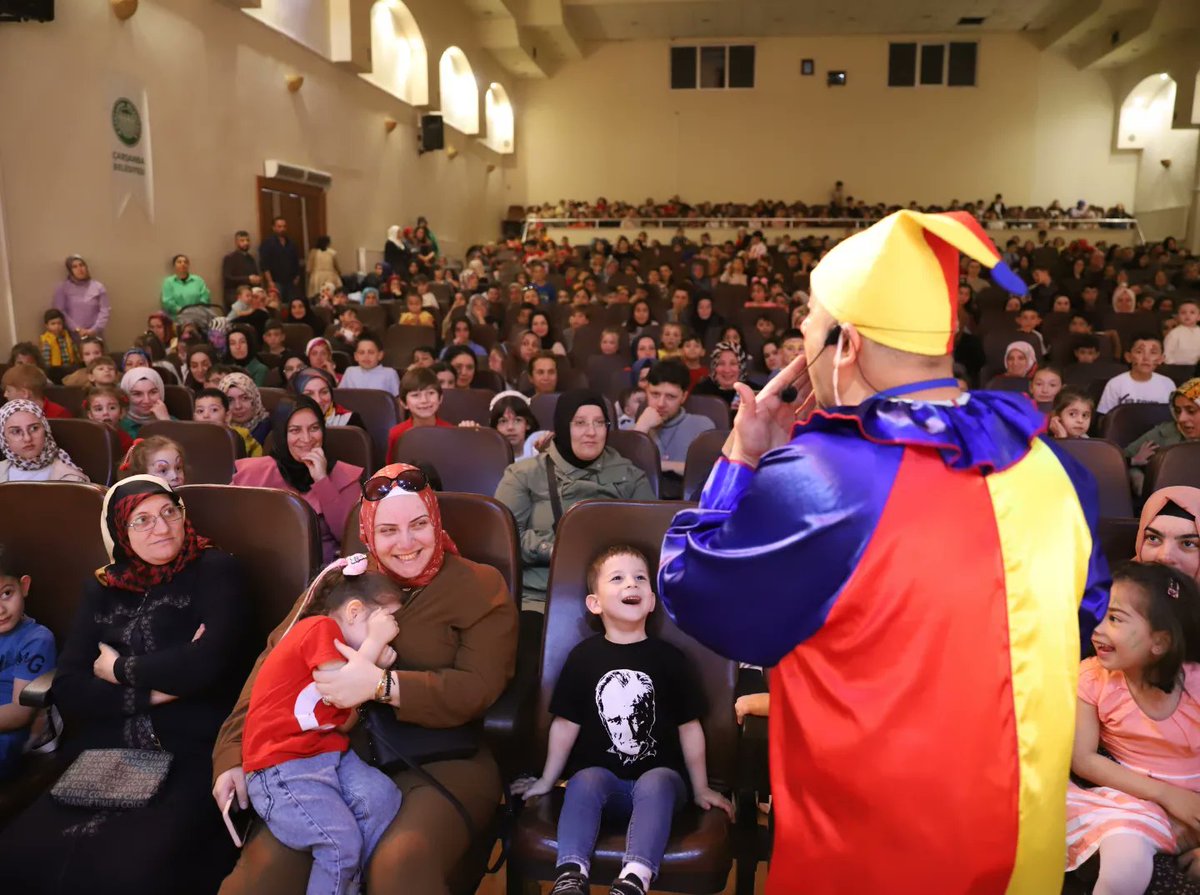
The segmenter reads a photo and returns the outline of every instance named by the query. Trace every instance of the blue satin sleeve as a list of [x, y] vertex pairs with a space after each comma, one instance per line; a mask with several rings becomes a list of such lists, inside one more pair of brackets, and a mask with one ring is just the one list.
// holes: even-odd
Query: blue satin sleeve
[[1088, 656], [1091, 635], [1106, 614], [1111, 586], [1111, 577], [1099, 534], [1099, 499], [1098, 486], [1092, 474], [1073, 457], [1061, 449], [1052, 438], [1044, 438], [1066, 471], [1074, 487], [1092, 537], [1092, 545], [1084, 593], [1081, 598], [1078, 614], [1081, 640], [1081, 655]]
[[820, 628], [860, 558], [880, 518], [904, 449], [873, 444], [861, 439], [809, 433], [766, 455], [756, 471], [720, 459], [709, 477], [698, 508], [681, 511], [666, 534], [659, 573], [659, 596], [681, 629], [724, 656], [756, 665], [772, 666]]

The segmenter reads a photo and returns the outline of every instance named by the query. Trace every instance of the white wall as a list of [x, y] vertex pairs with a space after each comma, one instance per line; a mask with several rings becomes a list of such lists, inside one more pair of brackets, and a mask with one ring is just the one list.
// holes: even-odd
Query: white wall
[[[757, 41], [756, 88], [750, 91], [670, 91], [667, 41], [634, 41], [589, 47], [585, 60], [567, 65], [550, 80], [528, 83], [516, 110], [529, 203], [598, 196], [638, 201], [678, 192], [686, 198], [748, 200], [764, 197], [824, 201], [834, 180], [842, 179], [853, 196], [889, 202], [968, 200], [1002, 192], [1011, 203], [1045, 203], [1054, 198], [1132, 205], [1136, 162], [1111, 151], [1112, 92], [1102, 74], [1076, 71], [1057, 57], [1045, 57], [1020, 35], [981, 35], [976, 88], [887, 88], [887, 37], [768, 38]], [[846, 69], [847, 86], [827, 88], [824, 75], [827, 69]], [[800, 59], [815, 58], [816, 76], [800, 76]]]
[[[240, 227], [257, 233], [255, 182], [267, 157], [330, 171], [335, 179], [328, 196], [328, 228], [344, 261], [352, 262], [357, 246], [381, 249], [388, 226], [428, 215], [444, 250], [459, 252], [472, 242], [495, 238], [506, 207], [519, 199], [510, 189], [515, 158], [494, 154], [479, 142], [448, 129], [448, 144], [461, 151], [453, 160], [445, 153], [415, 154], [418, 111], [230, 6], [211, 0], [152, 0], [125, 23], [117, 20], [105, 2], [59, 3], [54, 24], [5, 24], [0, 30], [0, 159], [19, 337], [35, 337], [68, 253], [84, 254], [115, 302], [109, 341], [121, 348], [143, 329], [174, 252], [190, 253], [194, 269], [218, 292], [220, 260]], [[151, 120], [157, 220], [151, 225], [135, 211], [114, 222], [110, 198], [107, 84], [112, 72], [128, 72], [146, 83]], [[420, 23], [432, 60], [451, 42], [462, 45], [481, 79], [502, 81], [518, 105], [516, 87], [482, 51], [461, 39], [466, 12], [452, 0], [409, 3]], [[300, 93], [288, 93], [283, 79], [291, 72], [306, 77]], [[386, 135], [383, 120], [390, 115], [401, 123]], [[0, 342], [13, 341], [0, 317]], [[436, 70], [430, 90], [436, 96]]]

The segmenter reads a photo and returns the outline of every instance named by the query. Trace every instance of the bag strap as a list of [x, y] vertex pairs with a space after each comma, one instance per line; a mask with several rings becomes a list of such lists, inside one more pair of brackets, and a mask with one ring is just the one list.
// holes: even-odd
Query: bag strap
[[554, 522], [555, 531], [563, 514], [563, 508], [557, 482], [557, 477], [554, 462], [550, 454], [543, 454], [548, 487]]

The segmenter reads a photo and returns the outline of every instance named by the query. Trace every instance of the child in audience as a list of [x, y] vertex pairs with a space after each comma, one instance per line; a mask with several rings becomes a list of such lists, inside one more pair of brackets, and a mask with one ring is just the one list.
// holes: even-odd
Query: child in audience
[[419, 294], [412, 292], [405, 295], [405, 311], [399, 316], [399, 325], [433, 327], [435, 323], [434, 315], [424, 308], [422, 298]]
[[27, 400], [40, 406], [47, 419], [70, 418], [75, 415], [55, 402], [47, 400], [44, 395], [45, 390], [49, 383], [45, 373], [37, 366], [28, 364], [19, 364], [8, 369], [0, 380], [5, 401]]
[[674, 359], [682, 359], [682, 346], [684, 333], [682, 323], [665, 323], [661, 331], [661, 344], [658, 354], [659, 360]]
[[[433, 371], [441, 389], [447, 390], [456, 388], [458, 376], [457, 372], [443, 362], [436, 362], [428, 368]], [[401, 391], [403, 392], [403, 380]]]
[[699, 720], [704, 708], [700, 680], [680, 649], [646, 633], [646, 619], [656, 606], [647, 559], [636, 548], [615, 545], [596, 558], [587, 570], [587, 609], [600, 620], [605, 632], [584, 640], [568, 655], [549, 704], [553, 719], [542, 777], [514, 782], [513, 792], [528, 800], [551, 792], [565, 771], [570, 775], [558, 823], [555, 895], [588, 895], [590, 865], [602, 816], [628, 818], [626, 857], [609, 895], [644, 895], [657, 873], [675, 814], [690, 800], [703, 809], [719, 808], [733, 818], [732, 803], [711, 788], [707, 777], [704, 733]]
[[1083, 391], [1071, 388], [1063, 388], [1056, 397], [1048, 425], [1051, 436], [1058, 439], [1071, 438], [1087, 438], [1091, 424], [1095, 406], [1094, 400]]
[[1041, 316], [1035, 308], [1026, 305], [1019, 312], [1016, 319], [1017, 328], [1020, 333], [1031, 336], [1037, 344], [1036, 350], [1038, 360], [1046, 355], [1046, 347], [1042, 335], [1037, 328], [1041, 323]]
[[286, 352], [286, 334], [282, 324], [278, 321], [272, 320], [266, 324], [263, 330], [263, 344], [265, 353], [280, 357]]
[[1099, 413], [1106, 414], [1121, 403], [1168, 403], [1176, 385], [1171, 379], [1154, 371], [1163, 363], [1162, 338], [1155, 333], [1143, 333], [1133, 335], [1131, 349], [1125, 354], [1125, 361], [1131, 365], [1131, 371], [1113, 377], [1106, 385], [1097, 408]]
[[399, 376], [395, 369], [383, 365], [384, 353], [381, 341], [372, 334], [364, 333], [358, 340], [354, 350], [356, 365], [348, 368], [344, 374], [340, 384], [342, 388], [374, 389], [382, 390], [395, 397], [399, 394], [400, 387]]
[[[92, 362], [106, 356], [104, 342], [96, 336], [88, 336], [80, 341], [80, 362], [83, 366], [64, 377], [62, 381], [63, 385], [80, 388], [93, 384], [105, 384], [91, 381], [90, 366]], [[114, 362], [113, 366], [115, 383], [116, 371]]]
[[31, 342], [21, 342], [14, 345], [10, 353], [9, 366], [26, 365], [41, 367], [43, 363], [42, 357], [38, 347]]
[[1156, 853], [1178, 854], [1184, 832], [1194, 828], [1200, 808], [1200, 752], [1196, 748], [1197, 719], [1200, 715], [1200, 601], [1195, 582], [1167, 566], [1151, 563], [1129, 563], [1115, 570], [1107, 613], [1091, 637], [1096, 654], [1080, 665], [1072, 773], [1096, 787], [1087, 790], [1071, 782], [1068, 790], [1067, 869], [1072, 870], [1099, 851], [1099, 876], [1094, 892], [1109, 895], [1142, 895], [1150, 883]]
[[1062, 374], [1055, 366], [1044, 366], [1036, 371], [1031, 380], [1030, 393], [1035, 403], [1045, 412], [1051, 412], [1054, 400], [1063, 387]]
[[409, 417], [391, 429], [388, 436], [387, 463], [395, 462], [396, 448], [402, 435], [413, 428], [432, 427], [454, 428], [452, 424], [441, 419], [437, 414], [442, 402], [443, 387], [433, 369], [421, 367], [411, 367], [400, 380], [399, 395]]
[[93, 386], [116, 385], [118, 381], [118, 373], [115, 361], [106, 354], [90, 361], [86, 369], [87, 378], [86, 385]]
[[613, 327], [607, 327], [602, 330], [599, 347], [600, 353], [604, 355], [612, 356], [618, 353], [621, 334], [620, 329]]
[[126, 452], [133, 446], [133, 440], [121, 425], [127, 400], [123, 392], [113, 384], [90, 386], [85, 394], [84, 407], [86, 419], [105, 424], [117, 434], [122, 452]]
[[62, 310], [50, 309], [44, 313], [44, 330], [39, 339], [44, 364], [47, 369], [53, 371], [62, 371], [66, 368], [76, 368], [80, 363], [79, 352], [66, 327], [66, 320]]
[[229, 418], [230, 397], [218, 387], [207, 387], [198, 393], [194, 401], [193, 414], [193, 421], [206, 422], [228, 428], [237, 434], [243, 441], [247, 457], [261, 457], [264, 449], [247, 428], [233, 424]]
[[136, 475], [151, 475], [165, 480], [173, 489], [186, 484], [185, 464], [183, 450], [177, 442], [164, 436], [150, 436], [136, 439], [124, 458], [119, 468], [123, 479]]
[[1180, 299], [1175, 315], [1177, 324], [1167, 335], [1164, 342], [1165, 363], [1175, 365], [1193, 365], [1200, 362], [1200, 310], [1200, 301], [1190, 298]]
[[43, 673], [54, 670], [56, 662], [55, 642], [52, 633], [24, 612], [31, 582], [30, 576], [23, 573], [16, 560], [7, 549], [0, 547], [0, 781], [11, 780], [19, 775], [22, 756], [37, 733], [37, 710], [19, 705], [19, 696], [26, 686]]
[[1093, 330], [1092, 322], [1082, 313], [1076, 312], [1071, 315], [1068, 324], [1068, 333], [1074, 335], [1092, 334]]
[[1089, 364], [1096, 363], [1100, 356], [1100, 343], [1098, 338], [1091, 333], [1077, 336], [1073, 344], [1072, 352], [1076, 364]]
[[410, 366], [431, 367], [436, 363], [435, 350], [431, 347], [423, 346], [413, 349], [410, 361]]
[[692, 388], [708, 375], [708, 366], [704, 363], [705, 353], [702, 341], [698, 336], [689, 332], [683, 341], [681, 349], [681, 359], [689, 373]]
[[337, 708], [321, 699], [312, 676], [317, 669], [336, 669], [347, 662], [336, 646], [340, 642], [358, 651], [371, 664], [387, 668], [397, 660], [391, 644], [399, 629], [392, 615], [400, 606], [395, 586], [384, 574], [367, 571], [367, 556], [359, 553], [326, 567], [313, 583], [299, 616], [263, 662], [252, 688], [245, 721], [242, 768], [246, 774], [249, 800], [276, 838], [287, 847], [312, 852], [308, 891], [343, 895], [353, 890], [380, 838], [397, 813], [401, 802], [400, 789], [381, 771], [366, 764], [350, 748], [346, 734], [356, 718], [354, 708]]
[[755, 328], [760, 338], [764, 341], [775, 337], [777, 328], [772, 318], [766, 314], [760, 314], [755, 323]]
[[571, 311], [568, 318], [568, 328], [563, 334], [562, 339], [565, 350], [570, 351], [573, 346], [576, 333], [583, 327], [588, 324], [589, 319], [585, 309], [580, 306], [574, 306]]
[[617, 428], [622, 430], [633, 429], [638, 418], [647, 405], [647, 398], [645, 390], [639, 386], [622, 390], [619, 394], [617, 404]]

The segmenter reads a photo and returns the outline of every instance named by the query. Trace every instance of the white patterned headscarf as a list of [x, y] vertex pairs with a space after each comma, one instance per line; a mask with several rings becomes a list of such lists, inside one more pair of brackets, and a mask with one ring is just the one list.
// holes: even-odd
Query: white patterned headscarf
[[[43, 411], [36, 403], [26, 400], [12, 400], [0, 407], [0, 446], [6, 459], [17, 469], [30, 472], [44, 469], [52, 465], [56, 460], [60, 460], [74, 468], [79, 468], [65, 451], [59, 448], [54, 438]], [[44, 442], [42, 450], [37, 458], [31, 460], [21, 457], [10, 448], [7, 441], [2, 435], [11, 417], [18, 412], [24, 412], [35, 416], [42, 426], [44, 433]]]
[[218, 383], [219, 390], [227, 395], [230, 388], [235, 387], [244, 392], [249, 398], [252, 408], [251, 416], [247, 422], [241, 425], [248, 429], [254, 429], [259, 423], [268, 418], [268, 414], [263, 404], [260, 391], [250, 376], [241, 372], [231, 372], [221, 377]]

